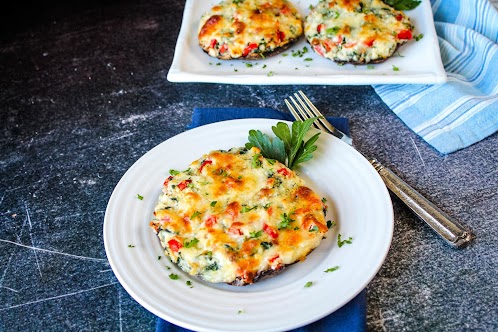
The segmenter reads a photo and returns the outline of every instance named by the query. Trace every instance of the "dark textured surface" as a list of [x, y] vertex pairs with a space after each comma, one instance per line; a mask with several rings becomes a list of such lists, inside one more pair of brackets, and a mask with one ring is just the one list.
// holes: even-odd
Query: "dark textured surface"
[[498, 209], [497, 134], [466, 149], [447, 156], [441, 156], [404, 126], [368, 86], [243, 86], [208, 84], [173, 84], [166, 81], [180, 25], [184, 1], [85, 2], [71, 5], [62, 1], [42, 4], [18, 3], [15, 10], [3, 13], [0, 45], [0, 150], [0, 331], [149, 331], [154, 329], [155, 317], [134, 301], [118, 283], [107, 262], [102, 237], [104, 211], [112, 190], [125, 171], [144, 153], [166, 139], [185, 130], [195, 106], [271, 107], [284, 110], [282, 99], [300, 87], [324, 112], [351, 118], [351, 131], [359, 148], [376, 157], [452, 216], [473, 229], [478, 237], [468, 249], [456, 250], [450, 248], [394, 198], [395, 232], [391, 249], [383, 266], [368, 288], [368, 326], [370, 331], [498, 331]]

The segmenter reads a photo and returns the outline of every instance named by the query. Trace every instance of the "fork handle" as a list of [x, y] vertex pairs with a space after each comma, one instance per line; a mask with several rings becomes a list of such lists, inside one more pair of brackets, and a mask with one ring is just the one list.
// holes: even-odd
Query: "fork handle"
[[449, 244], [456, 248], [460, 248], [464, 247], [470, 243], [474, 237], [472, 233], [456, 222], [451, 220], [450, 217], [406, 183], [389, 169], [375, 159], [368, 159], [384, 181], [388, 189], [404, 202], [417, 216], [425, 222], [442, 238]]

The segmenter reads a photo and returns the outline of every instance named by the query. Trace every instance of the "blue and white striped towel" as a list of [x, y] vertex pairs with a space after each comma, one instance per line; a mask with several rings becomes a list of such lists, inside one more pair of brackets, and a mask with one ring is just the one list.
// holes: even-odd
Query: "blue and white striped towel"
[[442, 60], [448, 79], [447, 83], [436, 85], [373, 85], [374, 89], [383, 100], [401, 119], [405, 124], [441, 153], [446, 154], [467, 147], [498, 131], [498, 13], [488, 0], [461, 0], [457, 1], [431, 0]]

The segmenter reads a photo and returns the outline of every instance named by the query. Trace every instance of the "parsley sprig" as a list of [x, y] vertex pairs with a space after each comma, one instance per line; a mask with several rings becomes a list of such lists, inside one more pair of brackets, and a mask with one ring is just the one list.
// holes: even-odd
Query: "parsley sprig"
[[384, 2], [397, 10], [410, 10], [416, 8], [421, 2], [422, 1], [412, 0], [384, 0]]
[[312, 154], [317, 148], [315, 144], [318, 138], [320, 133], [315, 134], [308, 140], [304, 142], [304, 137], [310, 128], [313, 122], [317, 118], [311, 118], [304, 121], [293, 121], [291, 129], [285, 122], [278, 122], [276, 126], [272, 126], [272, 131], [277, 136], [272, 139], [267, 135], [258, 130], [250, 130], [248, 140], [250, 141], [246, 144], [246, 148], [258, 147], [265, 158], [275, 159], [286, 165], [288, 168], [293, 169], [299, 164], [312, 159]]

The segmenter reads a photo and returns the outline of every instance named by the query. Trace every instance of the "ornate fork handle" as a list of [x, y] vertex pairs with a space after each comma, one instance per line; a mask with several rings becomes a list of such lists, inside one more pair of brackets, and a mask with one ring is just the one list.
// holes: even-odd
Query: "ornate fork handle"
[[389, 169], [375, 159], [369, 159], [369, 162], [372, 164], [383, 180], [387, 188], [405, 203], [418, 217], [424, 221], [441, 237], [449, 244], [454, 247], [459, 248], [465, 247], [472, 241], [473, 237], [472, 233], [466, 230], [460, 225], [450, 219], [450, 217], [401, 179]]

